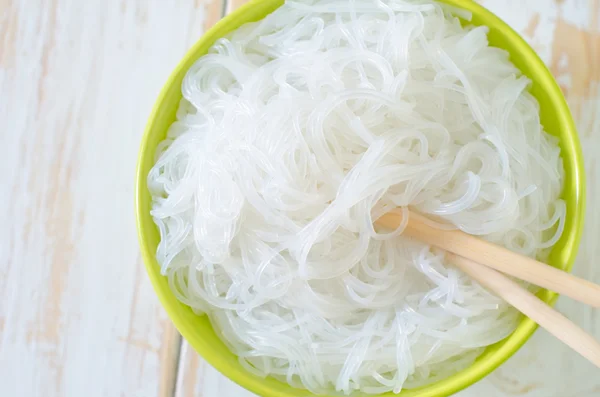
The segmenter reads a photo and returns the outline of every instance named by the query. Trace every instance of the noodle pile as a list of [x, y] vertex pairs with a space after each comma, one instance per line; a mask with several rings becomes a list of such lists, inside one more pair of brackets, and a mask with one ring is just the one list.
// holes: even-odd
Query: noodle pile
[[444, 253], [402, 235], [402, 227], [394, 231], [380, 229], [372, 223], [391, 208], [410, 209], [431, 216], [439, 227], [455, 227], [531, 257], [544, 258], [563, 230], [566, 204], [559, 199], [563, 177], [558, 141], [542, 131], [537, 101], [526, 91], [530, 82], [511, 64], [505, 51], [488, 46], [486, 27], [462, 27], [455, 15], [468, 19], [470, 15], [426, 1], [388, 0], [291, 0], [261, 21], [244, 25], [216, 44], [189, 69], [182, 86], [183, 97], [175, 120], [158, 150], [156, 163], [147, 179], [153, 199], [152, 214], [162, 237], [156, 255], [175, 295], [196, 312], [207, 314], [219, 335], [249, 371], [319, 393], [379, 393], [416, 387], [445, 377], [472, 364], [483, 348], [510, 335], [519, 318], [515, 311], [444, 260]]

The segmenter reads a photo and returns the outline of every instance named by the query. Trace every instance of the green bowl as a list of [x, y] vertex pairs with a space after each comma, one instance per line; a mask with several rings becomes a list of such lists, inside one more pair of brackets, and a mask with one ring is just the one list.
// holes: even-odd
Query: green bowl
[[[312, 396], [310, 392], [293, 388], [286, 384], [270, 378], [261, 378], [246, 371], [218, 337], [206, 316], [196, 316], [189, 307], [178, 301], [169, 288], [167, 278], [160, 275], [160, 268], [155, 258], [159, 235], [150, 215], [151, 198], [147, 188], [147, 176], [154, 162], [155, 149], [160, 141], [164, 139], [168, 128], [173, 121], [181, 98], [181, 85], [186, 72], [198, 58], [207, 53], [210, 46], [219, 38], [248, 22], [259, 20], [283, 4], [283, 0], [253, 0], [220, 21], [191, 48], [172, 74], [158, 97], [149, 119], [142, 141], [138, 159], [136, 178], [135, 200], [138, 236], [146, 269], [156, 292], [171, 319], [181, 334], [204, 359], [230, 379], [249, 390], [263, 397]], [[473, 25], [488, 25], [490, 44], [507, 50], [513, 63], [534, 82], [529, 91], [538, 99], [541, 110], [541, 121], [548, 133], [559, 136], [565, 168], [565, 184], [563, 197], [566, 201], [568, 215], [563, 236], [553, 249], [548, 263], [552, 266], [570, 271], [575, 258], [583, 227], [585, 186], [583, 159], [575, 127], [567, 104], [558, 86], [547, 68], [528, 44], [506, 24], [486, 9], [469, 0], [442, 0], [445, 3], [471, 11]], [[448, 396], [476, 382], [500, 365], [519, 349], [535, 331], [537, 324], [525, 317], [509, 337], [487, 348], [483, 355], [469, 368], [436, 383], [416, 389], [404, 390], [398, 395], [404, 397], [421, 397]], [[537, 295], [550, 305], [557, 299], [557, 294], [544, 290]], [[395, 396], [391, 392], [381, 396]]]

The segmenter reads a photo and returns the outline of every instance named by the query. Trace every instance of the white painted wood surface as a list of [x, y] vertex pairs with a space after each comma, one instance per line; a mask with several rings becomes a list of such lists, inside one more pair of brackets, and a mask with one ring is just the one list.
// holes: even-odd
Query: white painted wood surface
[[133, 182], [137, 152], [145, 121], [159, 90], [180, 57], [201, 34], [207, 13], [200, 1], [124, 0], [0, 0], [0, 138], [3, 149], [0, 165], [0, 395], [9, 397], [95, 396], [172, 396], [180, 338], [156, 299], [140, 261], [133, 216]]
[[[137, 149], [145, 120], [162, 83], [183, 53], [222, 12], [237, 8], [245, 0], [121, 0], [0, 0], [0, 141], [5, 149], [0, 162], [0, 395], [17, 397], [44, 396], [136, 396], [252, 397], [205, 363], [177, 334], [154, 295], [139, 259], [133, 219], [133, 176]], [[600, 0], [480, 0], [510, 24], [534, 46], [562, 85], [577, 122], [585, 154], [588, 177], [588, 214], [585, 235], [575, 270], [577, 275], [600, 283], [600, 265], [596, 266], [600, 251], [599, 162], [593, 157], [600, 149]], [[461, 397], [600, 397], [599, 370], [540, 330], [514, 357], [485, 379], [457, 395]], [[600, 339], [599, 312], [561, 297], [556, 308]]]

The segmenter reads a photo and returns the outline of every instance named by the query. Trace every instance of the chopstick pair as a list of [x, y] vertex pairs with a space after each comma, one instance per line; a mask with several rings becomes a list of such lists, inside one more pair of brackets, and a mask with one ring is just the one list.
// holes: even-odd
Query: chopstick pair
[[[450, 262], [528, 317], [598, 367], [600, 367], [600, 343], [582, 329], [527, 290], [501, 273], [504, 273], [559, 293], [595, 307], [600, 307], [600, 286], [548, 265], [458, 230], [446, 230], [433, 227], [428, 219], [421, 214], [410, 212], [404, 234], [447, 251], [447, 257]], [[396, 229], [402, 222], [403, 217], [402, 213], [392, 211], [380, 217], [375, 223], [387, 228]]]

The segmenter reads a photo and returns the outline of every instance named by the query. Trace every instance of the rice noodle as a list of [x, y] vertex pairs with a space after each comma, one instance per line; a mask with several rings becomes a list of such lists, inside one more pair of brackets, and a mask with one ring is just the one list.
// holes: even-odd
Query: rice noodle
[[159, 150], [147, 182], [153, 198], [152, 215], [162, 236], [156, 255], [175, 295], [199, 314], [206, 313], [221, 337], [248, 370], [316, 393], [395, 392], [436, 381], [472, 364], [483, 348], [504, 338], [515, 328], [518, 313], [445, 261], [443, 252], [402, 236], [403, 226], [394, 231], [374, 227], [372, 222], [387, 211], [412, 209], [431, 216], [434, 225], [458, 228], [526, 255], [544, 258], [563, 230], [566, 208], [560, 197], [563, 174], [558, 141], [542, 131], [537, 101], [526, 91], [530, 81], [511, 64], [505, 51], [488, 46], [485, 27], [463, 27], [449, 9], [429, 1], [384, 0], [292, 0], [259, 22], [247, 24], [217, 42], [187, 73], [182, 86], [183, 97], [176, 118]]

